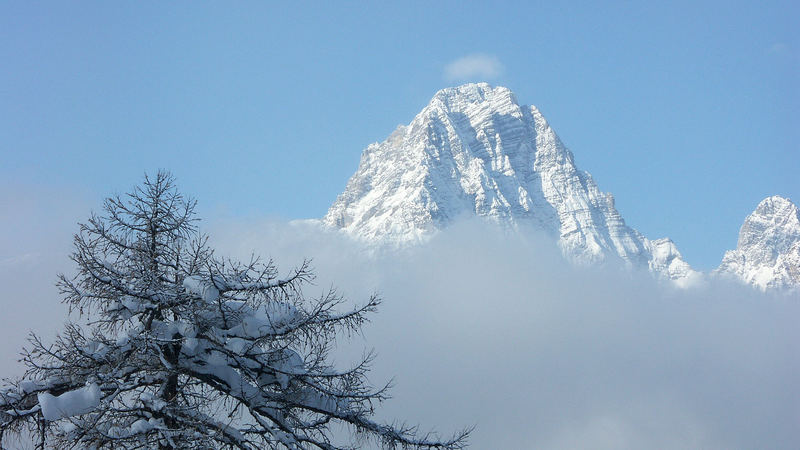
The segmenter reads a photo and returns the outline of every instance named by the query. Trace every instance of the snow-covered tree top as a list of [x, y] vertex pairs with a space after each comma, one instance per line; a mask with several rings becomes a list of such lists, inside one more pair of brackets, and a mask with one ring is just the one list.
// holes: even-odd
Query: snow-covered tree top
[[160, 173], [126, 196], [107, 199], [103, 215], [93, 215], [77, 234], [72, 258], [79, 268], [75, 278], [60, 277], [59, 287], [71, 309], [91, 318], [89, 328], [70, 323], [52, 346], [33, 336], [23, 359], [29, 370], [24, 377], [0, 387], [0, 448], [6, 435], [26, 427], [40, 436], [39, 448], [136, 448], [337, 449], [343, 446], [332, 439], [331, 424], [343, 425], [388, 447], [431, 448], [463, 448], [468, 430], [444, 441], [416, 435], [415, 428], [382, 424], [371, 420], [375, 404], [387, 398], [388, 385], [372, 388], [366, 378], [371, 355], [347, 369], [337, 369], [328, 360], [336, 336], [356, 332], [380, 302], [374, 295], [364, 305], [337, 312], [344, 301], [332, 291], [314, 300], [306, 300], [301, 288], [313, 278], [307, 262], [280, 278], [274, 264], [254, 259], [246, 264], [215, 257], [195, 228], [194, 203], [177, 192], [170, 174]]

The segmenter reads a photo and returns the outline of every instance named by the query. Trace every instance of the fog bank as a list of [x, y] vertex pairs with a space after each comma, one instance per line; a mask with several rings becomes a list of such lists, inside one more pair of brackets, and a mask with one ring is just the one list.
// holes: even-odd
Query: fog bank
[[767, 295], [742, 286], [713, 281], [686, 290], [655, 282], [650, 276], [613, 269], [578, 269], [563, 262], [556, 248], [542, 239], [507, 235], [492, 227], [470, 221], [453, 227], [419, 248], [376, 255], [336, 233], [323, 233], [310, 224], [264, 221], [211, 226], [219, 250], [243, 257], [253, 252], [272, 257], [285, 271], [305, 257], [313, 257], [319, 280], [306, 292], [313, 295], [333, 284], [355, 303], [377, 290], [385, 301], [363, 334], [341, 354], [342, 365], [371, 346], [379, 353], [370, 379], [378, 384], [395, 377], [394, 398], [380, 407], [380, 417], [419, 423], [422, 429], [432, 427], [444, 434], [474, 424], [473, 448], [708, 448], [797, 448], [800, 444], [800, 334], [797, 325], [800, 298]]
[[[366, 349], [375, 348], [378, 354], [370, 378], [376, 386], [394, 377], [393, 398], [377, 408], [379, 419], [404, 421], [447, 434], [475, 424], [471, 448], [594, 448], [603, 449], [680, 448], [730, 449], [769, 448], [781, 449], [800, 448], [800, 330], [800, 298], [762, 294], [746, 287], [712, 281], [684, 290], [657, 282], [649, 276], [615, 269], [577, 268], [564, 263], [557, 249], [545, 239], [509, 235], [475, 221], [455, 225], [423, 246], [400, 251], [374, 252], [336, 233], [324, 232], [312, 223], [237, 219], [201, 223], [219, 254], [248, 259], [251, 253], [273, 258], [283, 272], [310, 256], [319, 278], [305, 292], [312, 297], [333, 286], [354, 303], [362, 302], [376, 290], [385, 300], [363, 332], [338, 349], [336, 362], [345, 367]], [[88, 208], [79, 200], [68, 202], [49, 191], [26, 198], [4, 198], [10, 212], [5, 215], [0, 280], [5, 289], [2, 315], [1, 378], [22, 374], [15, 360], [29, 329], [48, 337], [63, 328], [65, 310], [54, 286], [57, 272], [72, 270], [67, 257], [77, 221], [86, 220]]]

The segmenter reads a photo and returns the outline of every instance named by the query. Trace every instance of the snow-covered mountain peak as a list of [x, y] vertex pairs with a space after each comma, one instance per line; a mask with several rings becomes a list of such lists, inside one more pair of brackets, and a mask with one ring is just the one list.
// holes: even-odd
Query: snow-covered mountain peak
[[649, 267], [672, 278], [685, 270], [667, 269], [673, 261], [682, 261], [676, 249], [654, 262], [652, 243], [626, 224], [616, 209], [611, 195], [600, 191], [592, 177], [575, 166], [573, 155], [564, 145], [537, 108], [519, 104], [513, 92], [504, 87], [493, 87], [486, 83], [474, 83], [440, 90], [408, 125], [398, 127], [385, 141], [368, 146], [363, 153], [358, 169], [324, 218], [324, 222], [368, 241], [402, 243], [424, 240], [462, 216], [479, 216], [513, 230], [521, 226], [537, 228], [557, 239], [566, 256], [579, 263], [594, 263], [617, 259], [639, 267]]
[[761, 201], [753, 212], [745, 220], [740, 230], [736, 249], [726, 252], [722, 262], [716, 273], [735, 276], [747, 283], [763, 289], [777, 288], [782, 289], [800, 286], [800, 210], [791, 200], [778, 196], [771, 196]]
[[459, 112], [472, 105], [487, 103], [492, 105], [499, 106], [503, 104], [511, 104], [519, 106], [517, 101], [512, 91], [502, 86], [494, 87], [482, 81], [481, 83], [470, 83], [455, 87], [446, 88], [439, 91], [435, 94], [428, 107], [436, 106], [440, 106], [448, 111]]
[[771, 196], [761, 201], [751, 215], [747, 217], [740, 232], [737, 247], [745, 247], [764, 242], [769, 247], [777, 252], [785, 251], [790, 243], [787, 237], [794, 238], [800, 237], [800, 214], [798, 214], [798, 207], [789, 199], [779, 196]]

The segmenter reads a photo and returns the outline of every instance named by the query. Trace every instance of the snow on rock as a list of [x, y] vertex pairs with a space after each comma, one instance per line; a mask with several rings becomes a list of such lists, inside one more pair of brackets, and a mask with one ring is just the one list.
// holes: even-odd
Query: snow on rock
[[94, 410], [99, 405], [101, 394], [99, 386], [93, 383], [84, 387], [55, 396], [46, 392], [42, 392], [38, 394], [38, 400], [44, 418], [48, 421], [55, 421], [60, 419], [88, 413]]
[[[402, 245], [422, 241], [460, 217], [474, 215], [493, 221], [513, 230], [531, 226], [553, 236], [569, 259], [584, 264], [621, 260], [632, 266], [652, 269], [665, 277], [675, 279], [694, 273], [675, 250], [656, 257], [649, 241], [626, 223], [615, 208], [613, 196], [600, 191], [590, 174], [577, 168], [573, 157], [536, 107], [520, 105], [510, 89], [479, 83], [440, 90], [409, 125], [401, 125], [383, 142], [370, 145], [364, 150], [358, 169], [323, 219], [324, 223], [370, 242]], [[659, 252], [664, 244], [655, 240]]]
[[687, 286], [695, 282], [701, 281], [704, 277], [701, 273], [694, 270], [683, 260], [680, 253], [672, 240], [668, 238], [653, 240], [654, 241], [647, 240], [646, 244], [651, 256], [649, 263], [649, 267], [652, 272], [659, 274], [669, 279], [678, 280], [680, 285]]
[[733, 277], [763, 290], [776, 289], [800, 289], [800, 210], [791, 200], [778, 196], [772, 196], [761, 201], [753, 213], [746, 218], [740, 230], [736, 249], [725, 252], [721, 265], [714, 271], [717, 275]]

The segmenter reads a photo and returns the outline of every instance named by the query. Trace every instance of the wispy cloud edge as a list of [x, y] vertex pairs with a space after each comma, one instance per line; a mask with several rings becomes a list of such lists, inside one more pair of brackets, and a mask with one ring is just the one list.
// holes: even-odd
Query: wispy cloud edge
[[496, 56], [483, 53], [473, 53], [454, 60], [445, 65], [443, 76], [447, 81], [463, 80], [476, 78], [483, 79], [491, 79], [502, 75], [505, 69], [504, 66]]

